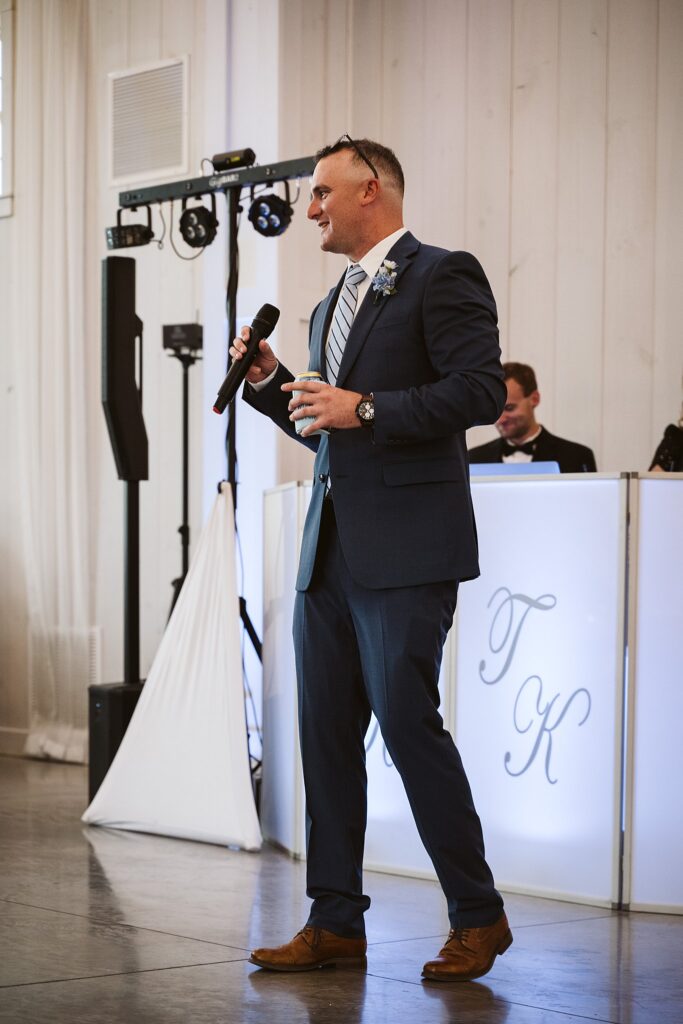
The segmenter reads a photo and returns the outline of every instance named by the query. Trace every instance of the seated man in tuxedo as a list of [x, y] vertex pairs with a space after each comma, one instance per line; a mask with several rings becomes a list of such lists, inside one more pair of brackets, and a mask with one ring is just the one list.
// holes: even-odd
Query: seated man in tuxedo
[[595, 472], [597, 468], [593, 451], [585, 446], [553, 435], [537, 422], [534, 411], [541, 401], [534, 370], [528, 365], [515, 362], [503, 363], [507, 392], [507, 401], [502, 414], [496, 423], [500, 438], [468, 450], [468, 457], [471, 464], [492, 463], [557, 462], [562, 473]]

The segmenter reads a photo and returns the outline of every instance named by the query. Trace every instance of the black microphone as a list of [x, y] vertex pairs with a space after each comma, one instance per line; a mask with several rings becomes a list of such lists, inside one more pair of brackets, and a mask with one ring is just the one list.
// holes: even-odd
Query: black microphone
[[246, 342], [247, 348], [241, 359], [234, 359], [224, 380], [218, 392], [213, 409], [217, 414], [221, 414], [233, 398], [246, 375], [258, 352], [260, 341], [269, 337], [277, 323], [280, 315], [280, 310], [269, 304], [264, 304], [253, 319], [250, 330], [250, 339]]

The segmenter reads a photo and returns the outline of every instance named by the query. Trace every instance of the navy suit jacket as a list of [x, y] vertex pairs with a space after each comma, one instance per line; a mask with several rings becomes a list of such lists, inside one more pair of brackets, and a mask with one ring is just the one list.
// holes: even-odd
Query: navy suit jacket
[[[452, 252], [420, 243], [408, 232], [397, 241], [387, 256], [397, 264], [396, 294], [377, 299], [371, 286], [357, 312], [341, 362], [336, 386], [365, 394], [374, 393], [375, 427], [333, 431], [330, 435], [299, 439], [286, 411], [289, 397], [279, 386], [294, 377], [281, 363], [272, 383], [258, 392], [246, 385], [243, 394], [246, 402], [268, 415], [289, 434], [317, 451], [312, 496], [304, 529], [297, 590], [307, 590], [313, 573], [326, 480], [330, 474], [339, 540], [353, 579], [364, 587], [379, 589], [474, 577], [479, 573], [475, 523], [471, 500], [465, 432], [472, 425], [493, 423], [507, 401], [498, 341], [496, 306], [486, 277], [478, 261], [466, 252]], [[325, 374], [325, 341], [343, 278], [312, 313], [309, 336], [309, 369]]]

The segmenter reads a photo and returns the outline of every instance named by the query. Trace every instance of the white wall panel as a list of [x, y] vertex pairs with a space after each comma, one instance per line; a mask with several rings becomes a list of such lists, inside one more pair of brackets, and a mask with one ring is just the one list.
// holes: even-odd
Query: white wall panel
[[606, 201], [604, 367], [602, 406], [602, 470], [646, 468], [653, 450], [648, 428], [651, 421], [651, 382], [653, 354], [656, 103], [657, 3], [639, 0], [612, 0], [609, 7], [608, 67], [608, 135]]
[[[425, 241], [451, 249], [465, 249], [467, 204], [467, 155], [468, 63], [467, 0], [434, 0], [425, 5], [423, 42], [424, 58], [422, 109], [414, 112], [415, 124], [419, 129], [421, 165], [410, 167], [411, 192], [417, 192], [422, 198], [421, 209], [416, 210], [415, 222], [424, 224], [423, 235]], [[401, 153], [410, 148], [410, 138], [401, 139]], [[437, 175], [436, 168], [443, 168], [443, 172]]]
[[143, 63], [160, 59], [167, 54], [162, 53], [161, 33], [162, 27], [162, 0], [128, 0], [128, 45], [127, 50], [128, 66], [133, 67]]
[[489, 278], [497, 303], [502, 353], [507, 358], [509, 343], [509, 239], [511, 163], [511, 60], [512, 46], [512, 0], [483, 0], [468, 7], [467, 88], [465, 248], [473, 252], [481, 261]]
[[[683, 4], [678, 0], [660, 0], [659, 9], [656, 153], [656, 192], [655, 231], [654, 338], [650, 438], [653, 448], [666, 424], [676, 420], [680, 413], [683, 396], [683, 347], [681, 331], [679, 302], [683, 275], [683, 108]], [[642, 425], [647, 435], [647, 424]]]
[[[393, 103], [399, 99], [384, 96], [384, 71], [387, 61], [396, 58], [395, 54], [389, 57], [383, 15], [385, 7], [383, 0], [378, 0], [374, 3], [368, 3], [363, 0], [347, 0], [350, 10], [349, 27], [352, 51], [349, 69], [349, 82], [344, 84], [349, 91], [349, 106], [350, 122], [344, 130], [358, 137], [384, 134], [384, 125], [382, 119], [388, 101]], [[399, 0], [391, 6], [395, 11], [394, 20], [403, 24], [404, 0]], [[330, 135], [329, 141], [335, 141]]]
[[554, 346], [557, 258], [558, 60], [559, 34], [559, 3], [554, 0], [519, 0], [514, 5], [513, 37], [512, 126], [512, 193], [511, 197], [509, 355], [513, 359], [531, 363], [536, 368], [543, 398], [543, 415], [553, 412]]
[[601, 398], [603, 373], [601, 340], [603, 324], [607, 55], [607, 0], [562, 0], [560, 11], [558, 125], [557, 258], [557, 281], [555, 315], [555, 354], [552, 425], [558, 433], [589, 445], [600, 455]]

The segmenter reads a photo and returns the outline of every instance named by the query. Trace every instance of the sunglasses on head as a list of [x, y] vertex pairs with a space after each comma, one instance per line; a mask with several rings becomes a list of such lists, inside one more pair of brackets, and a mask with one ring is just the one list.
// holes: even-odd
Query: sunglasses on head
[[375, 178], [379, 179], [379, 175], [375, 167], [368, 157], [365, 154], [360, 146], [348, 134], [344, 134], [339, 138], [335, 144], [335, 147], [343, 145], [343, 144], [350, 145], [361, 159], [371, 170]]

